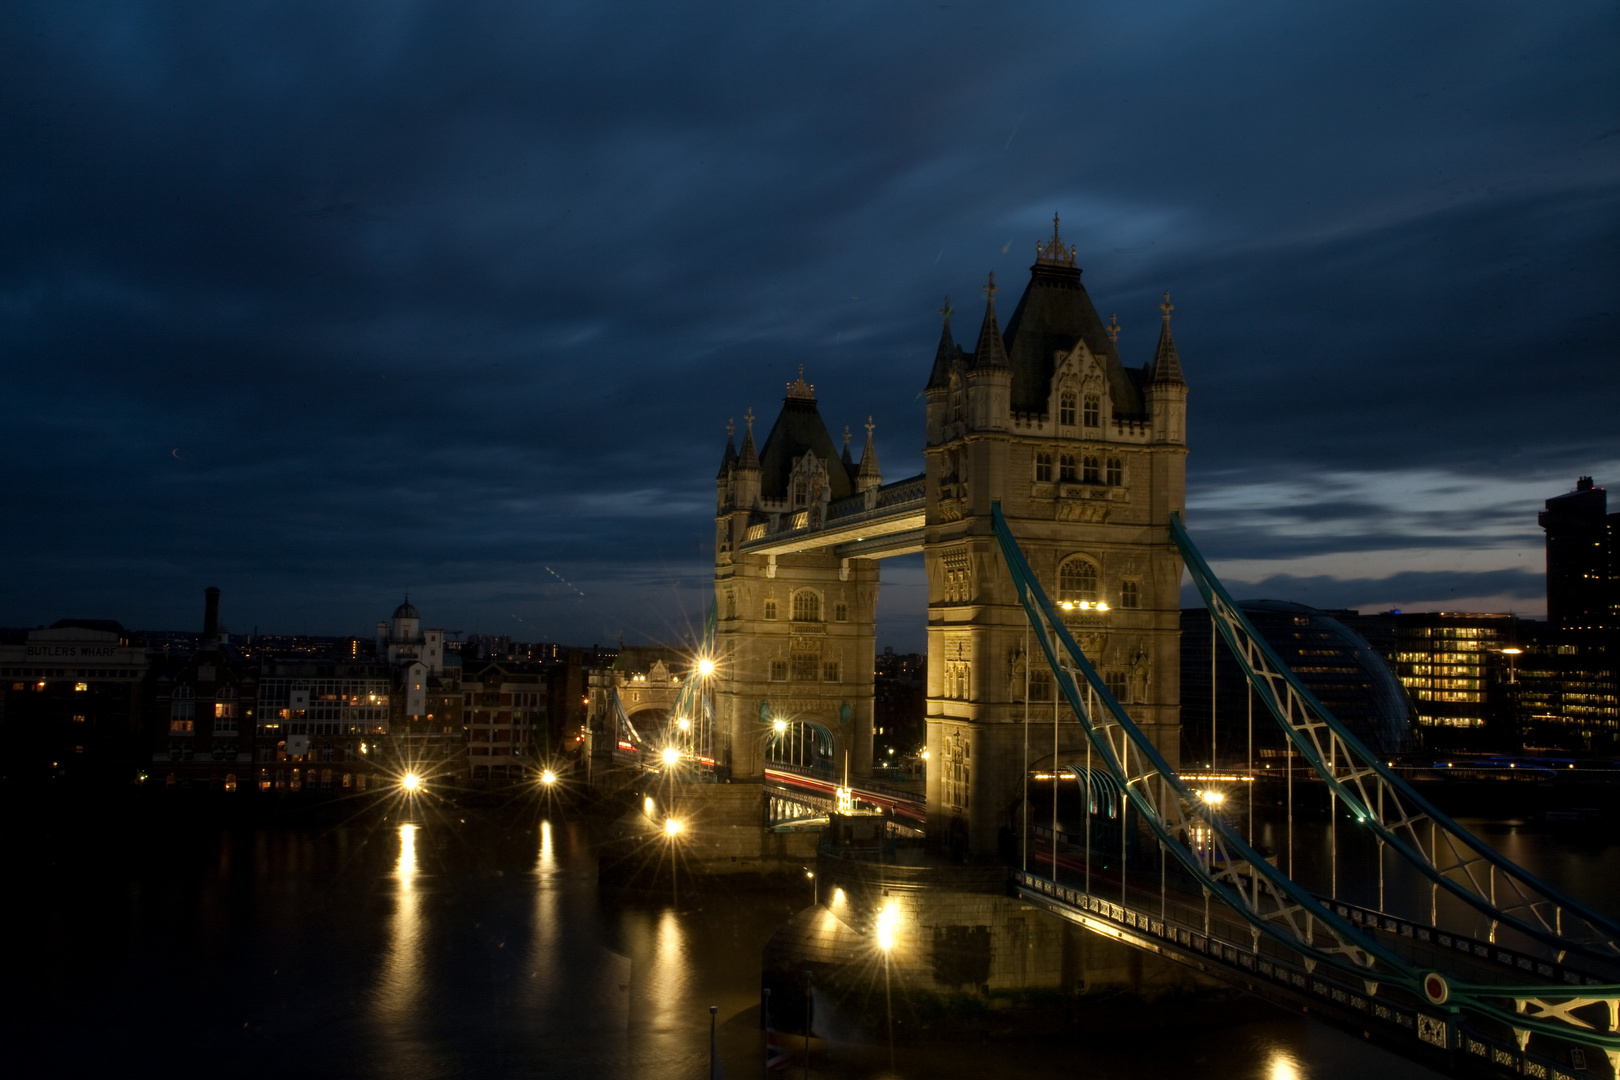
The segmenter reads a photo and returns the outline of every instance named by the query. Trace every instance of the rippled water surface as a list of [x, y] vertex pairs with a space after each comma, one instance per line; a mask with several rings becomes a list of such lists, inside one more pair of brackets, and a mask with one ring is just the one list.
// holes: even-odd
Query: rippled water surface
[[[707, 1077], [710, 1005], [715, 1006], [723, 1076], [763, 1076], [758, 1001], [761, 950], [773, 930], [810, 896], [683, 887], [679, 893], [626, 896], [598, 889], [596, 852], [584, 821], [488, 814], [315, 827], [210, 829], [119, 818], [78, 824], [44, 821], [14, 830], [5, 849], [13, 915], [3, 1031], [8, 1076], [348, 1076], [416, 1080], [445, 1077]], [[812, 1076], [953, 1078], [1184, 1075], [1206, 1078], [1402, 1078], [1434, 1075], [1337, 1031], [1256, 1003], [1250, 1021], [1209, 1025], [1195, 1011], [1166, 1011], [1157, 1028], [1058, 1041], [933, 1040], [923, 1045], [884, 1046], [833, 1045], [814, 1058]], [[1507, 831], [1506, 840], [1555, 876], [1615, 875], [1606, 843], [1566, 849]]]

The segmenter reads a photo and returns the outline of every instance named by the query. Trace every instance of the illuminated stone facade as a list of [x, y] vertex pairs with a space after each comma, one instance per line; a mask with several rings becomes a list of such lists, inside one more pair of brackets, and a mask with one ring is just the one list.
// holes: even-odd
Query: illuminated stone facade
[[879, 574], [876, 559], [841, 558], [827, 548], [782, 555], [751, 555], [737, 551], [751, 528], [797, 513], [818, 520], [832, 502], [874, 490], [882, 484], [870, 427], [860, 464], [850, 459], [847, 435], [840, 455], [818, 412], [813, 389], [801, 376], [785, 396], [782, 411], [762, 447], [756, 450], [751, 410], [740, 453], [729, 439], [717, 483], [715, 599], [718, 613], [715, 685], [717, 760], [737, 777], [759, 776], [771, 761], [838, 774], [847, 766], [852, 775], [867, 776], [871, 769], [875, 619]]
[[[1026, 655], [1026, 621], [991, 528], [991, 507], [997, 502], [1051, 600], [1067, 605], [1066, 620], [1077, 641], [1139, 725], [1172, 764], [1179, 756], [1179, 591], [1182, 563], [1169, 535], [1169, 514], [1185, 506], [1186, 388], [1171, 332], [1168, 294], [1153, 362], [1128, 369], [1117, 352], [1118, 323], [1104, 327], [1081, 283], [1073, 249], [1064, 247], [1054, 224], [1053, 238], [1039, 248], [1029, 281], [1003, 335], [995, 307], [993, 278], [975, 348], [966, 352], [952, 340], [948, 312], [927, 389], [925, 558], [928, 584], [928, 800], [930, 841], [959, 855], [988, 856], [1013, 835], [1022, 785], [1026, 710], [1038, 727], [1030, 754], [1035, 759], [1052, 754], [1054, 705], [1051, 675], [1037, 645]], [[1063, 750], [1081, 746], [1077, 724], [1058, 724]]]

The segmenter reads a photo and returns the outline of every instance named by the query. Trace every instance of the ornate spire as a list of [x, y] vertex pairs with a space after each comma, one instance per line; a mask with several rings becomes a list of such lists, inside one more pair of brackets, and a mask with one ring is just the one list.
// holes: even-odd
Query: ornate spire
[[949, 386], [949, 373], [951, 364], [958, 350], [950, 330], [950, 318], [955, 312], [947, 295], [939, 312], [943, 322], [941, 334], [927, 388], [943, 388]]
[[717, 479], [725, 479], [738, 459], [734, 439], [735, 424], [733, 420], [728, 420], [726, 427], [728, 438], [717, 475]]
[[796, 382], [787, 384], [787, 399], [815, 401], [813, 384], [807, 384], [804, 379], [804, 369], [801, 363], [798, 370], [798, 378]]
[[739, 470], [750, 470], [758, 472], [760, 468], [760, 463], [755, 445], [753, 430], [754, 415], [750, 406], [745, 415], [746, 433], [736, 466]]
[[1154, 359], [1152, 384], [1186, 385], [1171, 330], [1171, 313], [1174, 309], [1167, 290], [1160, 305], [1162, 316], [1161, 331]]
[[878, 464], [873, 435], [875, 425], [870, 415], [865, 425], [867, 436], [857, 476], [857, 485], [860, 490], [865, 490], [870, 487], [875, 487], [881, 484], [881, 472]]
[[851, 456], [850, 449], [851, 433], [849, 427], [846, 425], [843, 431], [843, 444], [841, 458], [841, 462], [846, 466], [853, 466], [854, 462]]
[[992, 271], [984, 288], [987, 296], [987, 306], [975, 351], [973, 365], [975, 369], [1010, 367], [994, 307], [994, 296], [998, 290]]
[[1121, 328], [1117, 321], [1117, 314], [1111, 314], [1110, 319], [1110, 323], [1106, 329], [1109, 335], [1110, 341], [1116, 345]]
[[1037, 242], [1037, 264], [1057, 265], [1071, 268], [1076, 266], [1076, 249], [1073, 245], [1065, 248], [1059, 232], [1059, 216], [1054, 212], [1052, 237], [1044, 246]]

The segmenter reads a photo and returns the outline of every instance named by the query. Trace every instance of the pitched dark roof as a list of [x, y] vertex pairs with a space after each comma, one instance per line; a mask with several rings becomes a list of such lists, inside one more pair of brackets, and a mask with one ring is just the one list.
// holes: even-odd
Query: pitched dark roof
[[795, 460], [810, 450], [825, 463], [828, 473], [831, 499], [838, 499], [854, 494], [855, 490], [847, 469], [841, 466], [839, 452], [827, 430], [813, 398], [789, 394], [783, 401], [783, 408], [764, 443], [760, 455], [761, 480], [759, 493], [765, 498], [782, 498], [788, 494], [788, 479]]
[[124, 629], [119, 621], [105, 619], [95, 619], [69, 618], [60, 620], [52, 624], [51, 629], [59, 629], [72, 628], [103, 632], [122, 634]]
[[1092, 353], [1105, 359], [1115, 413], [1129, 418], [1146, 415], [1142, 370], [1127, 371], [1121, 364], [1118, 353], [1080, 280], [1080, 268], [1044, 257], [1031, 267], [1031, 278], [1005, 330], [1006, 351], [1012, 368], [1011, 407], [1014, 411], [1040, 413], [1047, 408], [1056, 351], [1070, 351], [1078, 340], [1084, 340]]

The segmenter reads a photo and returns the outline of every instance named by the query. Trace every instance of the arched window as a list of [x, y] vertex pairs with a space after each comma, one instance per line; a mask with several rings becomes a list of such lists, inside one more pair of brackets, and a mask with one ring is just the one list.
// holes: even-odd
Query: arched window
[[1076, 456], [1072, 454], [1062, 454], [1060, 458], [1060, 481], [1065, 482], [1075, 482], [1077, 478]]
[[840, 602], [835, 605], [834, 611], [835, 613], [835, 621], [840, 622], [845, 622], [848, 618], [848, 608], [846, 602]]
[[1053, 477], [1053, 455], [1049, 452], [1038, 452], [1035, 457], [1035, 481], [1040, 482], [1050, 482]]
[[1121, 607], [1128, 609], [1140, 608], [1140, 601], [1139, 582], [1128, 580], [1121, 583]]
[[1106, 483], [1111, 486], [1120, 486], [1123, 482], [1123, 466], [1122, 459], [1115, 457], [1109, 457], [1106, 461]]
[[736, 619], [736, 598], [734, 593], [728, 593], [726, 599], [726, 619]]
[[1097, 456], [1087, 455], [1083, 460], [1082, 481], [1088, 483], [1100, 483], [1100, 460]]
[[1059, 602], [1095, 602], [1098, 598], [1099, 571], [1096, 565], [1083, 557], [1076, 556], [1063, 563], [1059, 571], [1059, 579], [1058, 598]]
[[803, 479], [795, 480], [793, 491], [793, 503], [794, 507], [802, 507], [808, 505], [808, 487], [806, 483]]
[[1093, 394], [1087, 394], [1084, 399], [1084, 423], [1086, 427], [1100, 427], [1100, 396]]
[[793, 593], [792, 604], [792, 615], [793, 621], [806, 622], [817, 622], [821, 620], [820, 596], [811, 589], [803, 589]]
[[768, 598], [764, 601], [763, 610], [763, 617], [767, 620], [773, 620], [777, 618], [777, 601], [773, 598]]
[[1060, 395], [1059, 416], [1059, 423], [1066, 426], [1073, 426], [1076, 422], [1076, 395], [1071, 392], [1064, 392]]

